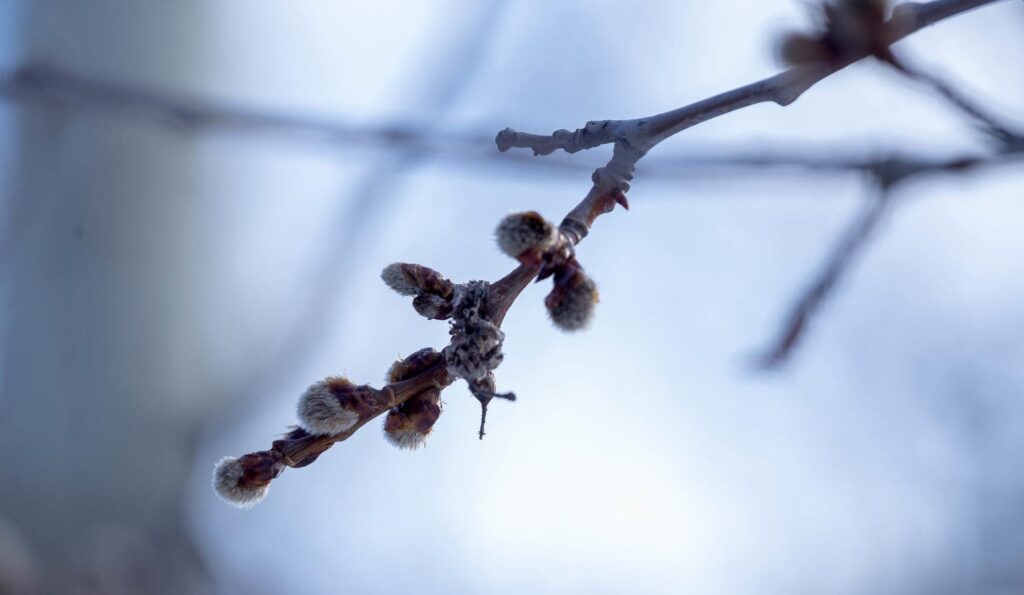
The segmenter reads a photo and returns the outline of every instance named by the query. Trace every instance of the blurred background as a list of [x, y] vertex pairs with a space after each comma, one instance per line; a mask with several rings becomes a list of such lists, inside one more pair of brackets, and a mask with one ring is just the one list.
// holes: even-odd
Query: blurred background
[[[257, 507], [239, 511], [218, 500], [209, 484], [215, 461], [266, 447], [294, 421], [294, 401], [310, 382], [334, 373], [377, 385], [394, 358], [447, 342], [447, 324], [423, 319], [379, 281], [379, 271], [394, 260], [424, 263], [458, 281], [500, 278], [513, 266], [493, 245], [493, 225], [508, 212], [535, 209], [556, 222], [582, 197], [609, 146], [574, 155], [497, 154], [492, 136], [503, 127], [542, 133], [599, 119], [652, 115], [773, 74], [779, 34], [808, 24], [806, 6], [792, 0], [624, 3], [579, 1], [187, 2], [0, 0], [0, 379], [0, 593], [945, 593], [1021, 593], [1024, 584], [1024, 166], [921, 178], [898, 188], [899, 201], [783, 369], [770, 373], [752, 371], [749, 357], [764, 348], [848, 221], [870, 195], [869, 181], [857, 173], [693, 165], [708, 155], [767, 153], [947, 156], [986, 150], [986, 140], [942, 100], [876, 64], [861, 62], [824, 81], [787, 108], [765, 103], [704, 123], [658, 146], [640, 166], [630, 196], [632, 209], [601, 218], [577, 254], [602, 291], [595, 321], [584, 334], [564, 334], [550, 326], [542, 303], [548, 284], [529, 287], [509, 313], [498, 389], [516, 391], [519, 401], [491, 405], [486, 440], [476, 440], [479, 407], [461, 382], [444, 392], [445, 410], [426, 448], [409, 453], [388, 445], [374, 422], [307, 468], [287, 471]], [[1001, 1], [920, 32], [899, 47], [1008, 119], [1024, 119], [1024, 4]], [[210, 106], [220, 117], [174, 106]]]

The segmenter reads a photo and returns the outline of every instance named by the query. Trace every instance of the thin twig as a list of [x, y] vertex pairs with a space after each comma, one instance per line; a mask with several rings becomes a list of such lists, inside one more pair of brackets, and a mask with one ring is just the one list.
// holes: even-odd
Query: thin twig
[[849, 269], [855, 257], [863, 251], [884, 216], [892, 205], [888, 187], [878, 184], [878, 194], [851, 223], [832, 250], [814, 279], [801, 294], [786, 316], [780, 333], [763, 355], [756, 357], [755, 365], [762, 369], [777, 368], [787, 360], [803, 336], [812, 317], [816, 315]]
[[755, 361], [758, 368], [765, 370], [778, 369], [788, 361], [799, 341], [806, 335], [809, 323], [834, 291], [857, 255], [864, 251], [882, 217], [892, 209], [894, 188], [913, 178], [934, 173], [959, 173], [996, 163], [1019, 160], [1024, 150], [1020, 145], [1008, 145], [1003, 152], [989, 158], [967, 158], [938, 161], [905, 160], [896, 158], [865, 164], [863, 171], [867, 174], [878, 189], [877, 197], [854, 219], [811, 282], [791, 307], [779, 334]]
[[865, 175], [872, 178], [891, 180], [932, 175], [962, 173], [971, 170], [1017, 163], [1024, 158], [1024, 143], [1008, 145], [991, 154], [968, 153], [946, 158], [929, 158], [892, 152], [878, 156], [855, 156], [848, 151], [836, 150], [824, 150], [819, 153], [780, 153], [748, 154], [736, 153], [720, 157], [708, 156], [694, 156], [678, 159], [670, 158], [649, 160], [644, 163], [644, 177], [667, 178], [692, 178], [697, 171], [709, 174], [716, 168], [728, 170], [731, 176], [736, 170], [746, 170], [766, 168], [781, 169], [798, 169], [829, 173]]
[[1021, 144], [1022, 135], [1011, 130], [1008, 126], [957, 89], [937, 76], [918, 67], [909, 65], [903, 55], [889, 62], [896, 70], [912, 80], [925, 84], [976, 124], [983, 131], [992, 136], [1005, 145], [1014, 145]]

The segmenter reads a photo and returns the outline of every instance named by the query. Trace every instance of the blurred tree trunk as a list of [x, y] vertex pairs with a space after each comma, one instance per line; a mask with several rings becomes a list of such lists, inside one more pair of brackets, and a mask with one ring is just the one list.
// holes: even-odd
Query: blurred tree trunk
[[[10, 239], [3, 283], [4, 322], [0, 351], [0, 447], [10, 458], [0, 468], [0, 514], [18, 529], [32, 553], [46, 592], [181, 593], [205, 590], [205, 574], [183, 527], [181, 498], [195, 432], [212, 404], [194, 395], [207, 395], [202, 343], [187, 322], [198, 303], [193, 281], [204, 263], [200, 191], [196, 193], [194, 148], [187, 137], [109, 117], [61, 111], [60, 106], [18, 106], [14, 174], [7, 184]], [[126, 78], [156, 78], [185, 86], [199, 78], [201, 46], [205, 9], [203, 3], [165, 7], [117, 2], [65, 4], [34, 2], [25, 7], [25, 60], [41, 60], [77, 71]]]

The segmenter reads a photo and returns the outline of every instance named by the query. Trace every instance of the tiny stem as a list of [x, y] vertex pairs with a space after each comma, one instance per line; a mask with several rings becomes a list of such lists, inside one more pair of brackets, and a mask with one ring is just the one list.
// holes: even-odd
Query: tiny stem
[[479, 440], [482, 440], [485, 434], [485, 427], [487, 411], [488, 402], [481, 400], [481, 417], [479, 431], [478, 436]]

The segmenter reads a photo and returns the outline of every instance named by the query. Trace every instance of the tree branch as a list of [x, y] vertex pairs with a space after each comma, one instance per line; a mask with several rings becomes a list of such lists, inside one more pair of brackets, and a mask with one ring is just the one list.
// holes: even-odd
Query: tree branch
[[[488, 404], [495, 396], [513, 399], [515, 395], [496, 393], [494, 371], [503, 360], [501, 324], [508, 309], [531, 280], [553, 278], [553, 289], [544, 302], [554, 323], [567, 331], [585, 327], [597, 296], [596, 288], [576, 258], [575, 248], [588, 233], [595, 220], [618, 205], [628, 208], [626, 196], [637, 163], [654, 146], [684, 129], [747, 106], [769, 101], [786, 106], [821, 79], [867, 56], [883, 57], [888, 45], [929, 24], [993, 1], [938, 0], [926, 3], [900, 4], [881, 30], [881, 49], [877, 37], [861, 51], [840, 53], [839, 58], [802, 65], [763, 80], [666, 113], [641, 119], [593, 121], [573, 132], [560, 130], [548, 136], [520, 133], [506, 127], [494, 139], [501, 152], [514, 147], [531, 148], [535, 155], [547, 155], [559, 149], [571, 153], [610, 143], [615, 144], [611, 160], [593, 172], [591, 190], [556, 228], [533, 211], [508, 216], [496, 231], [499, 247], [521, 263], [509, 275], [492, 284], [477, 280], [455, 285], [435, 271], [417, 264], [395, 263], [386, 268], [381, 276], [394, 291], [412, 297], [415, 310], [428, 319], [450, 320], [451, 343], [440, 352], [427, 348], [393, 364], [386, 387], [355, 386], [344, 378], [328, 378], [311, 386], [299, 401], [300, 428], [272, 444], [272, 449], [220, 461], [213, 476], [216, 490], [226, 501], [247, 506], [262, 497], [270, 483], [284, 468], [306, 466], [333, 444], [344, 440], [368, 421], [386, 412], [385, 433], [399, 446], [420, 445], [440, 413], [439, 392], [458, 379], [464, 379], [481, 405], [481, 439]], [[896, 183], [928, 171], [958, 171], [990, 162], [988, 158], [969, 158], [943, 163], [892, 159], [859, 166], [873, 175], [884, 192], [849, 227], [818, 277], [795, 307], [776, 345], [764, 358], [766, 365], [776, 365], [791, 352], [807, 324], [869, 238], [889, 206], [888, 192]]]

